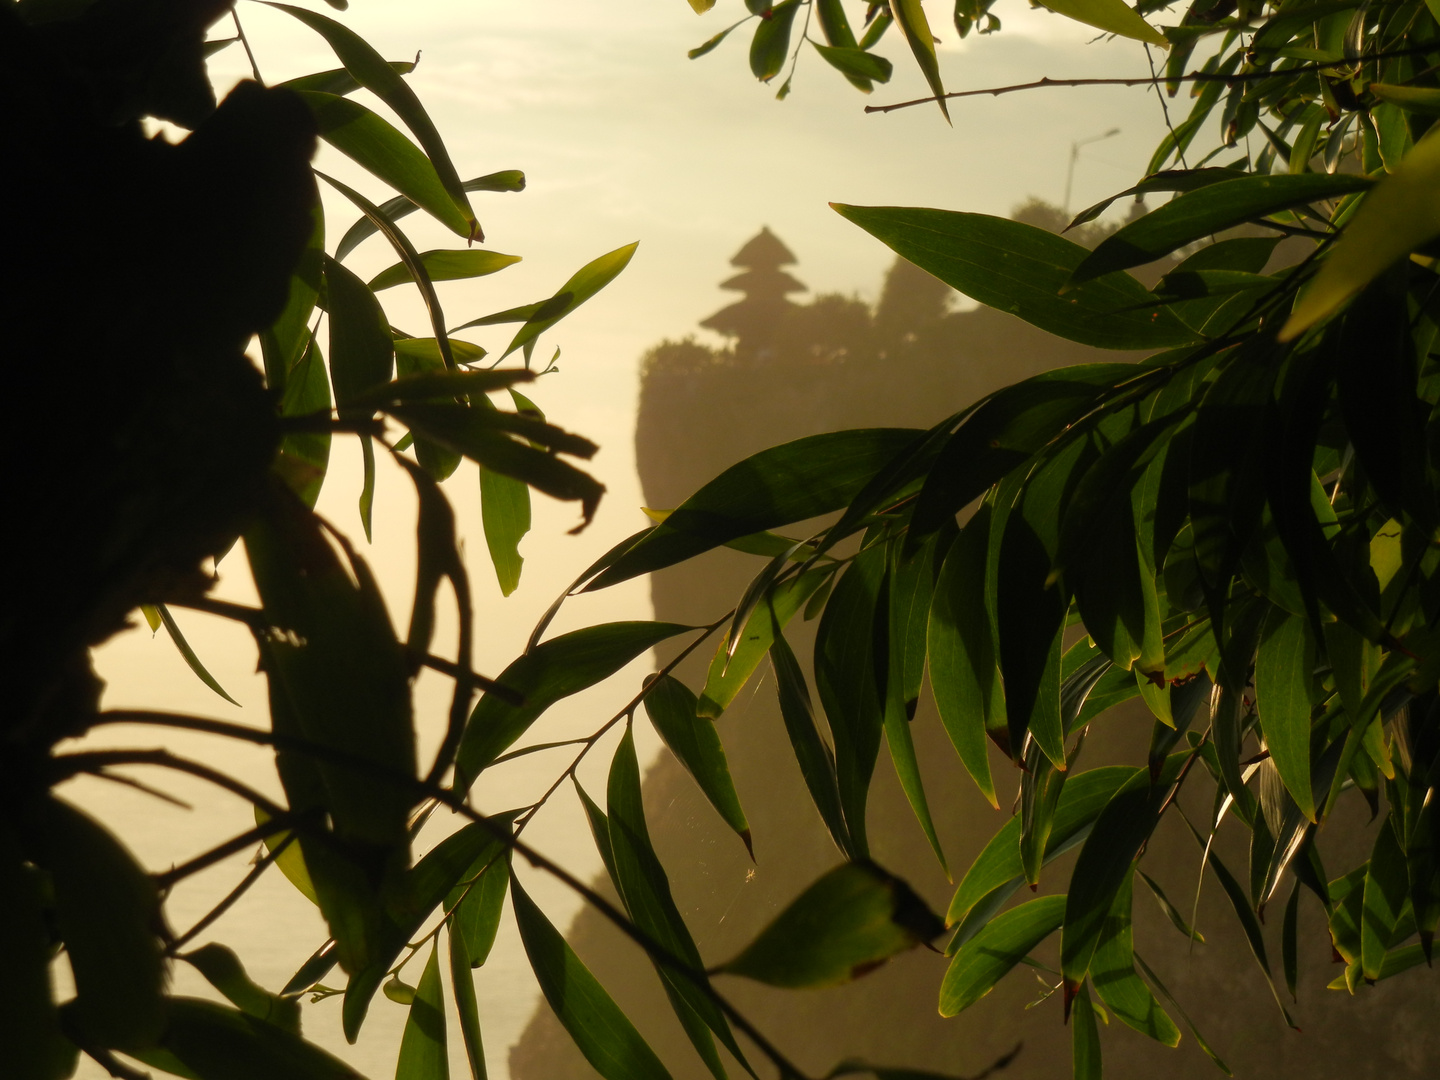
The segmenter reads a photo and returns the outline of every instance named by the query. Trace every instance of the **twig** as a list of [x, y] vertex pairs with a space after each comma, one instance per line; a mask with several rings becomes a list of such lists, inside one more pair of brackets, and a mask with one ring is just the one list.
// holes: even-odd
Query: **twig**
[[185, 810], [194, 810], [192, 805], [178, 798], [134, 778], [120, 774], [110, 773], [100, 769], [87, 774], [95, 778], [130, 787], [163, 801]]
[[1154, 86], [1161, 108], [1164, 122], [1176, 150], [1178, 158], [1182, 167], [1189, 169], [1188, 164], [1185, 159], [1184, 149], [1181, 145], [1170, 117], [1166, 95], [1159, 85], [1160, 80], [1157, 72], [1152, 54], [1148, 43], [1143, 43]]
[[231, 9], [232, 19], [239, 39], [250, 63], [254, 80], [262, 86], [266, 85], [258, 68], [257, 62], [239, 19], [237, 10]]
[[[651, 959], [694, 983], [781, 1072], [782, 1077], [804, 1080], [805, 1075], [715, 988], [703, 971], [698, 971], [632, 923], [624, 913], [574, 875], [519, 839], [510, 827], [494, 822], [466, 804], [458, 793], [395, 771], [392, 767], [337, 750], [222, 721], [172, 714], [121, 711], [101, 714], [101, 722], [141, 722], [228, 735], [258, 743], [289, 747], [347, 763], [399, 788], [434, 800], [489, 831], [501, 843], [526, 860], [531, 866], [560, 880], [645, 951]], [[252, 800], [274, 818], [287, 813], [243, 785], [200, 764], [173, 757], [164, 751], [100, 751], [87, 754], [65, 755], [55, 761], [70, 766], [89, 762], [158, 764], [202, 775]], [[176, 950], [220, 917], [275, 859], [284, 848], [283, 843], [265, 857], [220, 904], [170, 946]], [[685, 650], [690, 651], [724, 622], [722, 617]], [[638, 706], [649, 689], [648, 685], [619, 716]], [[683, 658], [684, 652], [663, 670], [667, 671]], [[618, 721], [612, 719], [602, 731]], [[285, 842], [293, 842], [294, 832]]]
[[163, 749], [120, 749], [91, 751], [58, 755], [50, 760], [53, 768], [52, 783], [78, 774], [95, 772], [109, 765], [143, 764], [169, 768], [197, 776], [225, 789], [258, 807], [272, 818], [289, 814], [285, 808], [279, 806], [254, 789], [207, 765], [176, 756]]
[[278, 832], [290, 830], [296, 823], [297, 815], [287, 814], [277, 818], [273, 817], [249, 830], [166, 872], [152, 875], [157, 886], [163, 890], [170, 888], [176, 883], [225, 859]]
[[[1332, 62], [1314, 62], [1276, 71], [1270, 69], [1228, 74], [1197, 71], [1177, 77], [1158, 76], [1129, 78], [1082, 78], [1054, 79], [1047, 77], [1025, 83], [946, 93], [943, 98], [953, 99], [977, 96], [994, 96], [1033, 89], [1096, 86], [1149, 86], [1172, 82], [1220, 82], [1228, 84], [1323, 71], [1350, 65], [1347, 60]], [[1361, 62], [1438, 52], [1440, 46], [1424, 46], [1376, 53], [1361, 58]], [[935, 102], [938, 98], [932, 95], [898, 103], [866, 106], [865, 113], [886, 113], [901, 109]]]
[[292, 832], [255, 864], [238, 885], [187, 931], [168, 944], [167, 954], [172, 955], [220, 918], [241, 897], [296, 839], [296, 834]]

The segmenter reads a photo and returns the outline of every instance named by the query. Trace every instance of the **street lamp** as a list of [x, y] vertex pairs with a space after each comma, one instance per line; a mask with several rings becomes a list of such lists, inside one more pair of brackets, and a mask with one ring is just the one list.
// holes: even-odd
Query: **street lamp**
[[1074, 172], [1079, 155], [1079, 149], [1083, 146], [1102, 141], [1119, 134], [1121, 129], [1113, 128], [1102, 134], [1072, 142], [1067, 170], [1063, 208], [1064, 215], [1068, 218], [1069, 214]]

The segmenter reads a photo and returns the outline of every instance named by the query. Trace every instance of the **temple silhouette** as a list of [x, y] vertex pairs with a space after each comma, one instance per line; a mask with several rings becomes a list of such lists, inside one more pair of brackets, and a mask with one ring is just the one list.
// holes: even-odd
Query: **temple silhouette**
[[[1116, 357], [1058, 339], [992, 309], [956, 310], [957, 293], [903, 259], [891, 265], [874, 308], [856, 298], [822, 294], [804, 305], [788, 299], [805, 287], [785, 269], [798, 260], [765, 228], [731, 260], [742, 271], [721, 285], [743, 296], [700, 323], [728, 339], [721, 348], [690, 339], [660, 343], [644, 356], [636, 438], [637, 460], [647, 506], [674, 507], [725, 467], [771, 445], [839, 427], [927, 426], [1000, 386], [1058, 366]], [[1206, 942], [1192, 945], [1137, 886], [1134, 921], [1136, 947], [1236, 1077], [1319, 1076], [1396, 1080], [1434, 1076], [1440, 1053], [1433, 974], [1425, 970], [1347, 995], [1324, 988], [1336, 974], [1318, 902], [1302, 898], [1299, 1002], [1285, 1001], [1303, 1034], [1287, 1029], [1218, 883], [1207, 874], [1196, 919]], [[754, 837], [755, 863], [667, 751], [643, 782], [648, 823], [680, 908], [708, 965], [734, 956], [788, 901], [841, 859], [811, 804], [784, 732], [766, 664], [717, 723]], [[848, 986], [788, 993], [722, 975], [716, 985], [805, 1071], [821, 1077], [844, 1058], [971, 1077], [1019, 1045], [1005, 1080], [1068, 1078], [1072, 1052], [1052, 974], [1017, 968], [985, 999], [955, 1018], [941, 1019], [935, 1005], [947, 958], [918, 948]], [[641, 951], [589, 908], [578, 915], [565, 936], [679, 1080], [710, 1076], [674, 1017], [656, 973]], [[956, 882], [1010, 811], [1019, 773], [997, 754], [991, 762], [1003, 808], [996, 812], [978, 794], [945, 735], [926, 689], [912, 729], [937, 830]], [[907, 879], [935, 910], [944, 913], [954, 890], [920, 832], [883, 749], [871, 793], [868, 823], [875, 860]], [[756, 559], [724, 548], [650, 578], [656, 619], [699, 624], [732, 607], [758, 568]], [[1219, 1076], [1177, 1010], [1166, 1007], [1184, 1034], [1178, 1051], [1162, 1047], [1110, 1017], [1101, 1032], [1107, 1077], [1188, 1080]], [[596, 1076], [543, 1001], [509, 1058], [512, 1080], [592, 1080]], [[1149, 713], [1137, 701], [1097, 719], [1085, 744], [1083, 767], [1143, 761], [1151, 727]], [[1173, 813], [1161, 825], [1145, 868], [1188, 915], [1201, 853]], [[1329, 850], [1366, 850], [1365, 810], [1351, 792], [1321, 841]], [[1222, 830], [1215, 851], [1241, 876], [1248, 862], [1243, 829]], [[786, 635], [807, 669], [817, 623], [795, 618]], [[1194, 784], [1180, 798], [1192, 821], [1209, 821], [1210, 792]], [[688, 657], [675, 674], [698, 691], [711, 657]], [[1267, 929], [1276, 984], [1282, 988], [1278, 916]], [[1031, 203], [1015, 216], [1049, 227], [1059, 212]], [[1066, 881], [1073, 854], [1047, 871], [1041, 894]], [[1058, 934], [1034, 953], [1040, 962], [1058, 966]], [[763, 1078], [774, 1071], [757, 1053], [749, 1059]], [[721, 1049], [732, 1079], [746, 1073]], [[602, 874], [599, 891], [615, 896]]]

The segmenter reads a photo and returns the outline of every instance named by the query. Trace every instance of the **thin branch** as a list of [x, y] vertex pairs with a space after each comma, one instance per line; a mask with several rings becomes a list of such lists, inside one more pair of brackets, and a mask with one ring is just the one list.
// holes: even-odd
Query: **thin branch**
[[288, 814], [286, 809], [277, 805], [258, 791], [207, 765], [176, 756], [163, 749], [120, 749], [81, 752], [56, 756], [50, 760], [53, 767], [52, 783], [83, 773], [92, 773], [111, 765], [142, 764], [168, 768], [202, 778], [252, 803], [272, 818]]
[[[1349, 61], [1314, 62], [1280, 70], [1261, 70], [1228, 74], [1198, 71], [1172, 78], [1163, 75], [1132, 78], [1084, 78], [1054, 79], [1047, 77], [1025, 83], [946, 93], [943, 98], [954, 99], [981, 96], [992, 96], [1044, 88], [1103, 86], [1156, 86], [1170, 82], [1220, 82], [1228, 85], [1270, 78], [1318, 72], [1349, 66]], [[1360, 62], [1440, 52], [1440, 47], [1432, 45], [1375, 53], [1361, 58]], [[889, 105], [871, 105], [864, 108], [865, 113], [884, 113], [934, 102], [939, 99], [932, 95]]]
[[297, 838], [293, 832], [256, 863], [237, 886], [186, 932], [168, 944], [166, 952], [173, 955], [221, 917], [241, 897]]
[[1179, 139], [1172, 123], [1168, 109], [1167, 95], [1159, 86], [1159, 75], [1156, 69], [1153, 57], [1148, 43], [1143, 43], [1155, 90], [1162, 112], [1164, 123], [1175, 147], [1180, 164], [1185, 168], [1189, 168], [1185, 158], [1184, 148], [1180, 144]]
[[276, 833], [289, 830], [297, 823], [298, 815], [287, 814], [280, 817], [273, 817], [249, 830], [166, 872], [152, 875], [158, 888], [165, 890], [187, 877], [206, 869]]
[[257, 62], [239, 19], [237, 10], [231, 9], [232, 19], [239, 39], [243, 47], [251, 67], [254, 80], [261, 85], [265, 85], [264, 81], [259, 70]]
[[189, 811], [195, 809], [192, 805], [178, 798], [134, 778], [120, 774], [110, 773], [100, 769], [87, 774], [95, 778], [130, 787], [182, 809]]

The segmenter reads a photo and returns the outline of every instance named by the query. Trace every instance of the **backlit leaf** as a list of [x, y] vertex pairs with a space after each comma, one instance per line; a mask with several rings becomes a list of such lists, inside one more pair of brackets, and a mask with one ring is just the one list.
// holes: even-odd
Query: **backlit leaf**
[[711, 719], [699, 716], [697, 697], [682, 683], [670, 675], [657, 677], [644, 699], [644, 707], [657, 733], [695, 781], [707, 799], [725, 822], [751, 850], [750, 828], [734, 787], [724, 749]]
[[942, 928], [941, 922], [907, 884], [867, 861], [845, 863], [821, 877], [785, 908], [739, 955], [719, 969], [779, 987], [818, 987], [845, 983], [870, 971], [890, 957], [934, 938]]
[[942, 1016], [954, 1016], [979, 1000], [993, 989], [997, 982], [1043, 940], [1061, 926], [1066, 909], [1065, 896], [1045, 896], [1023, 904], [991, 920], [955, 954], [943, 979], [940, 992], [939, 1010]]

